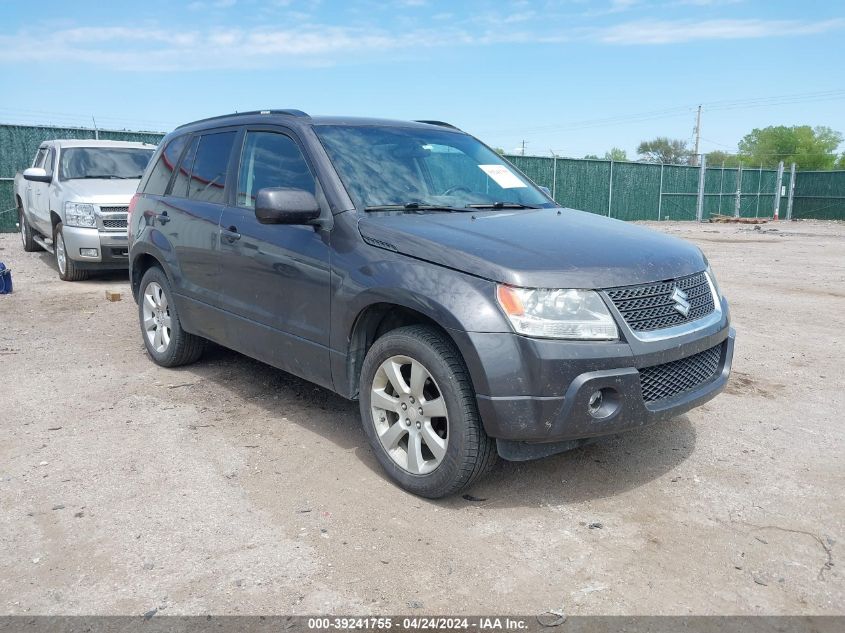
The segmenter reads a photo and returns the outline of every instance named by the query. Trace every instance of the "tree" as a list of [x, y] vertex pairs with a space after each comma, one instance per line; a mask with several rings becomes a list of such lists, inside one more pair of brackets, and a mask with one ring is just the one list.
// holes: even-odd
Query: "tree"
[[836, 164], [835, 169], [840, 170], [845, 170], [845, 153], [843, 153], [840, 157]]
[[504, 149], [500, 147], [498, 147], [494, 148], [494, 150], [497, 154], [502, 155], [506, 154]]
[[820, 126], [813, 128], [809, 126], [770, 126], [762, 129], [754, 129], [739, 142], [740, 155], [743, 163], [753, 166], [775, 167], [781, 160], [787, 165], [794, 162], [803, 170], [832, 170], [837, 160], [836, 150], [843, 140], [842, 134], [828, 127]]
[[714, 168], [722, 166], [735, 168], [741, 164], [741, 159], [738, 155], [725, 152], [720, 150], [716, 150], [706, 154], [706, 162], [708, 167], [712, 167]]
[[589, 154], [584, 156], [584, 159], [595, 160], [599, 160], [599, 159], [598, 155], [593, 154]]
[[617, 147], [614, 147], [605, 153], [604, 160], [623, 161], [627, 161], [628, 159], [627, 154], [625, 150]]
[[658, 137], [650, 141], [643, 141], [638, 145], [637, 152], [645, 162], [663, 163], [684, 164], [688, 162], [690, 157], [690, 153], [686, 145], [686, 141], [679, 139], [671, 139], [667, 137]]

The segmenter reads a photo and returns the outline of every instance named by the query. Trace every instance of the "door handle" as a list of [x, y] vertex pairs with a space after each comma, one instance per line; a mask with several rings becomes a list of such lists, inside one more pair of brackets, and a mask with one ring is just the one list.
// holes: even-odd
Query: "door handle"
[[226, 229], [222, 229], [221, 233], [223, 238], [230, 243], [233, 243], [241, 238], [241, 234], [237, 232], [237, 228], [235, 226], [231, 226]]
[[156, 219], [158, 220], [161, 225], [164, 225], [171, 220], [168, 216], [168, 212], [167, 211], [163, 211], [162, 213], [156, 215]]

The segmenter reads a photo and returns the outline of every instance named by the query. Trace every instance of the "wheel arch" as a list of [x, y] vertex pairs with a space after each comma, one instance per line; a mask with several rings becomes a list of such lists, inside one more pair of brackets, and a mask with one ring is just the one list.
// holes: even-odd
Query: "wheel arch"
[[358, 386], [361, 370], [365, 356], [375, 341], [388, 332], [409, 325], [426, 325], [436, 330], [454, 345], [461, 352], [460, 347], [447, 328], [443, 326], [432, 316], [415, 307], [387, 301], [379, 301], [368, 304], [359, 311], [354, 320], [349, 334], [346, 358], [346, 383], [343, 387], [349, 397], [356, 399], [358, 395]]
[[161, 268], [173, 288], [173, 279], [164, 262], [164, 258], [161, 257], [149, 250], [144, 249], [133, 256], [130, 263], [130, 275], [131, 293], [137, 303], [140, 291], [140, 284], [144, 274], [153, 266], [157, 266]]

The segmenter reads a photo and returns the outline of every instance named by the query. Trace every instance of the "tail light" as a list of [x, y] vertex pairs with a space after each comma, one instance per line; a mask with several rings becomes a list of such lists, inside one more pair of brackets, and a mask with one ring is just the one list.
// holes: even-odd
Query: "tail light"
[[128, 240], [130, 247], [133, 240], [133, 227], [132, 218], [133, 212], [138, 201], [141, 195], [140, 193], [135, 193], [131, 199], [128, 206], [127, 215], [127, 224]]

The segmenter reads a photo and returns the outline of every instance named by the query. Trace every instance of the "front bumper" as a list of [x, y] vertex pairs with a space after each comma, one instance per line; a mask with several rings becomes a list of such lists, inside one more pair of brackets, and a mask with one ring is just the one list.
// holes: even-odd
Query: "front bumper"
[[[641, 341], [596, 343], [533, 339], [508, 333], [454, 333], [465, 358], [476, 388], [479, 412], [487, 434], [497, 439], [500, 454], [507, 459], [528, 459], [554, 453], [579, 445], [583, 440], [641, 427], [679, 415], [711, 399], [723, 389], [729, 377], [733, 355], [735, 334], [729, 326], [727, 305], [723, 302], [724, 318], [718, 323], [685, 336], [646, 343]], [[718, 365], [709, 377], [676, 394], [647, 402], [643, 396], [640, 369], [684, 359], [712, 348], [718, 348]], [[604, 394], [605, 409], [590, 411], [591, 398], [597, 391]]]
[[[66, 225], [62, 227], [67, 256], [75, 262], [78, 267], [86, 269], [119, 269], [128, 267], [128, 238], [126, 232], [116, 231], [109, 232], [101, 231], [95, 228], [71, 227]], [[96, 249], [97, 256], [81, 255], [81, 249]]]

